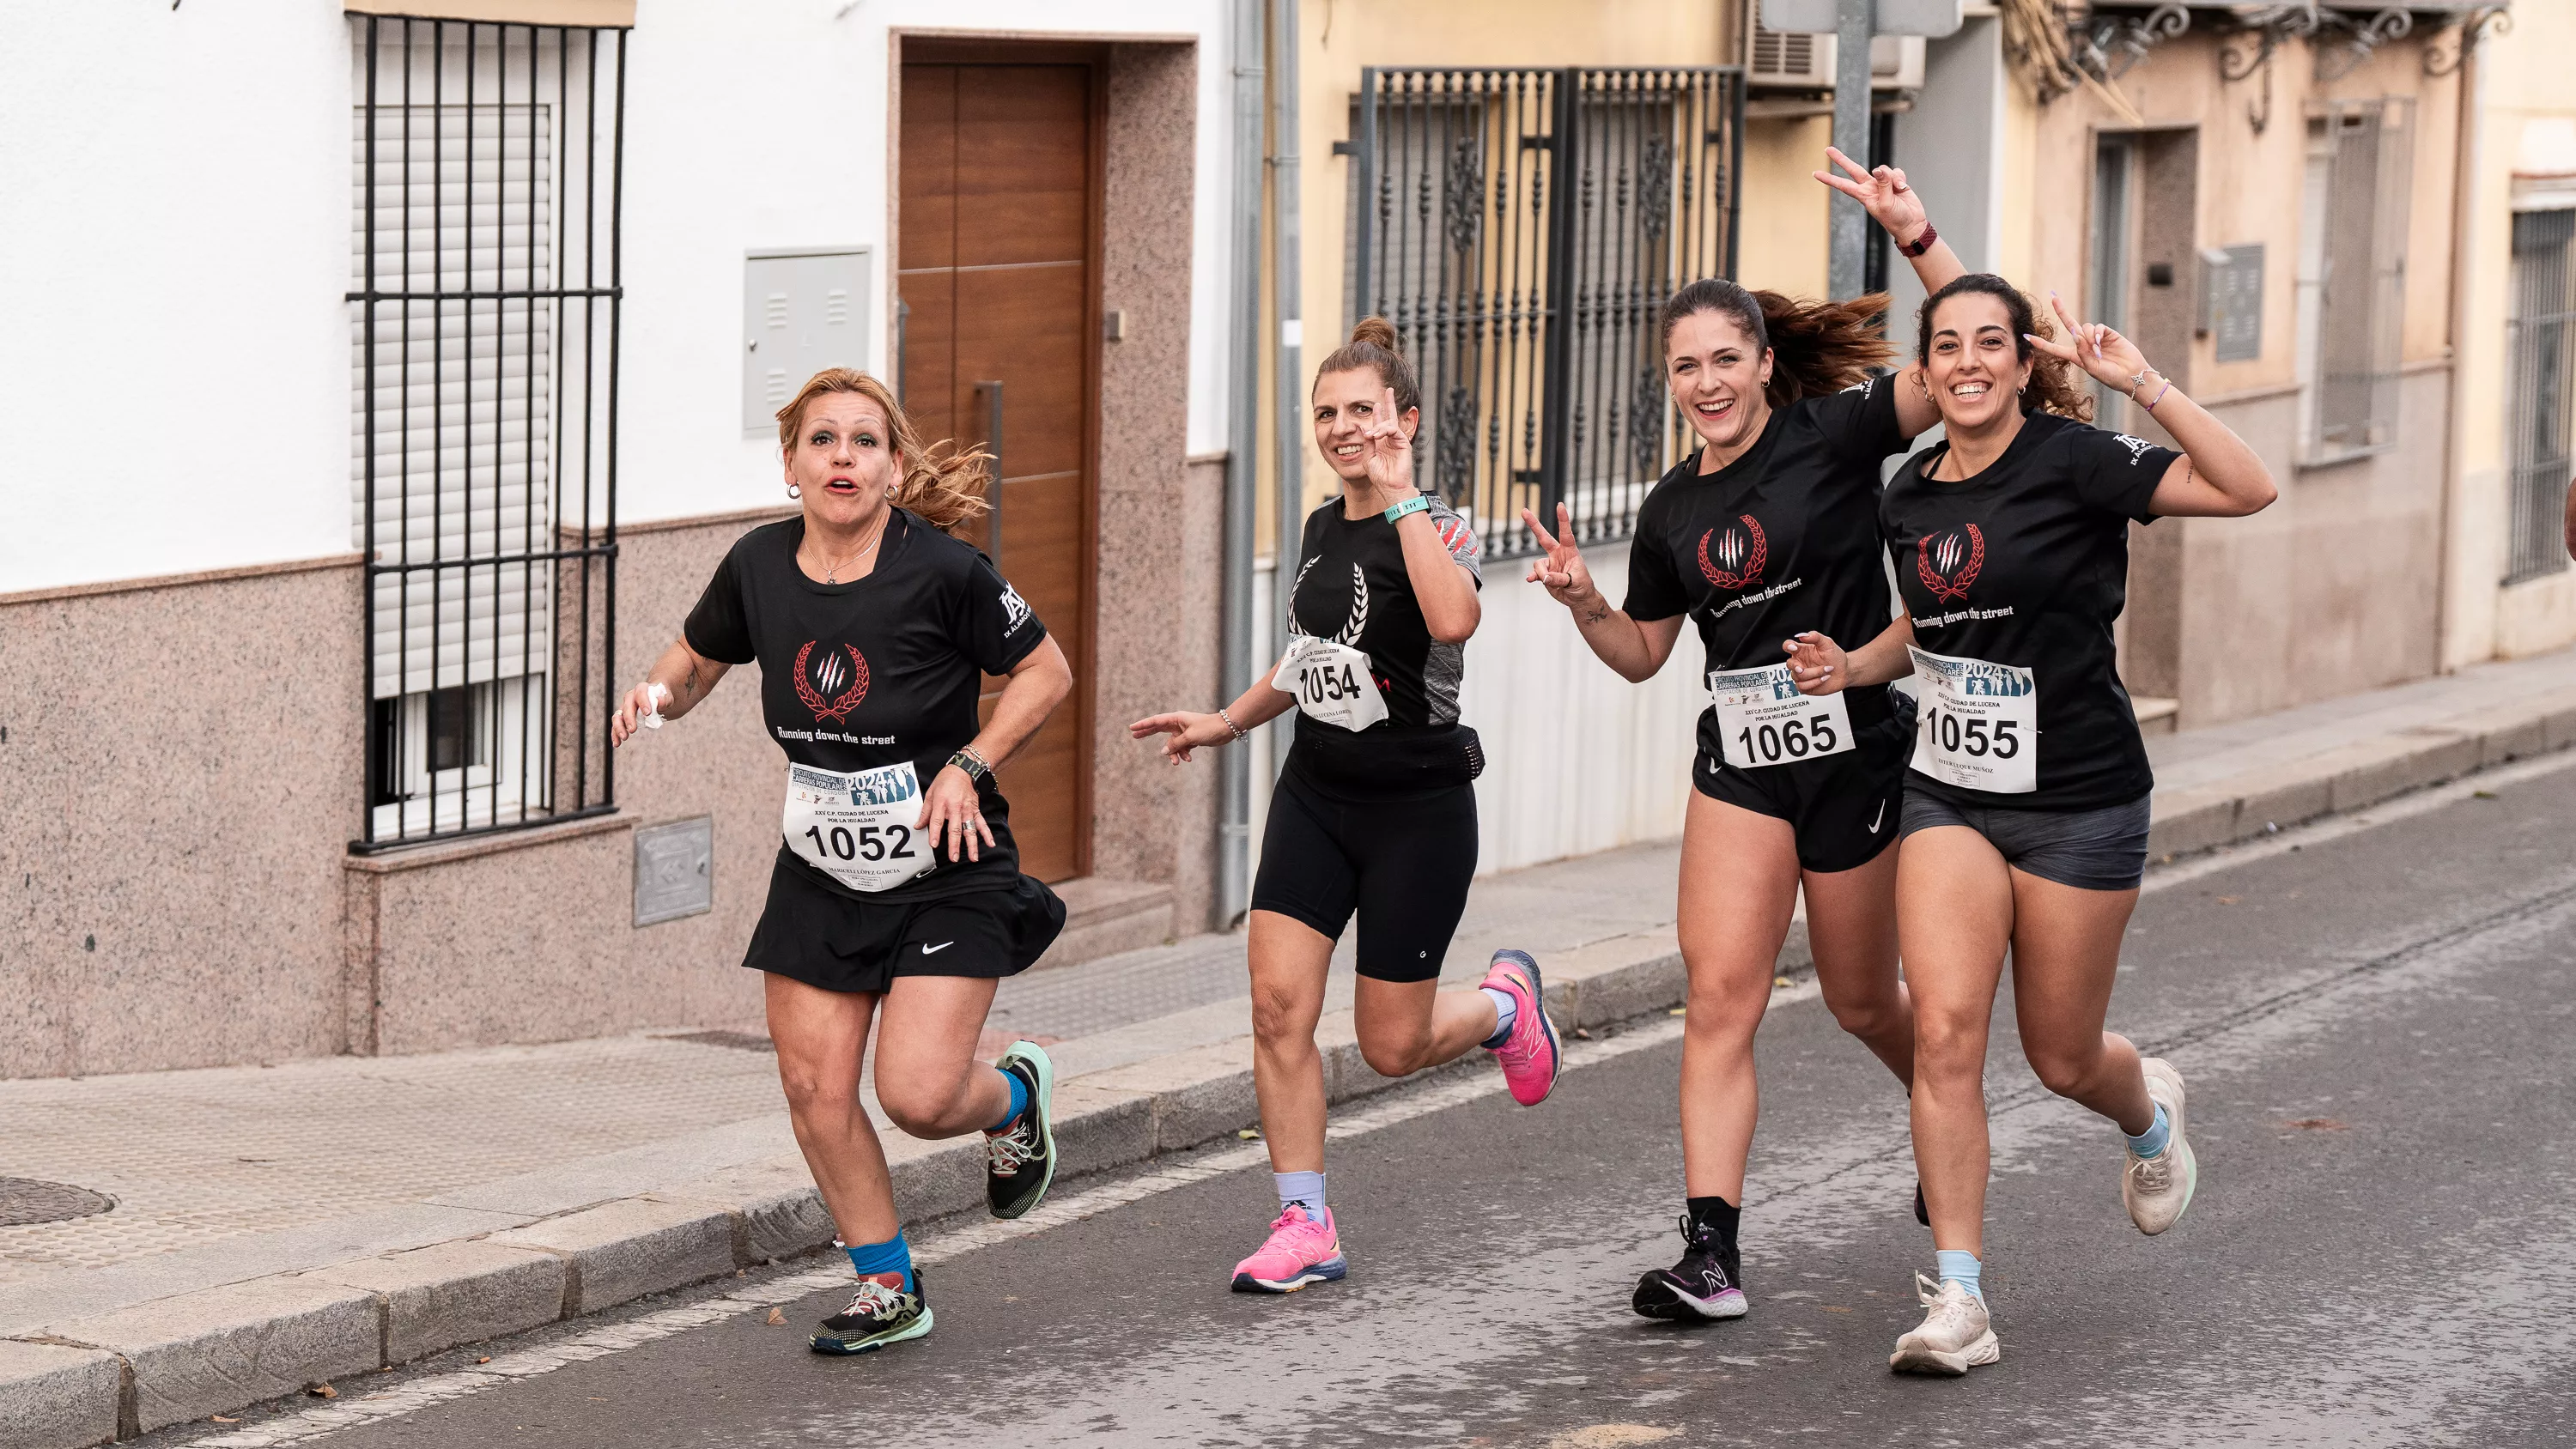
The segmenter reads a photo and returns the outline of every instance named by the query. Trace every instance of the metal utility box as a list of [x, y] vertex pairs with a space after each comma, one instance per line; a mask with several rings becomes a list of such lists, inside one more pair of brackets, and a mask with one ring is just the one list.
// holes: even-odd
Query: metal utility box
[[2252, 361], [2262, 356], [2263, 339], [2264, 248], [2262, 244], [2203, 249], [2199, 331], [2213, 337], [2217, 362]]
[[712, 818], [703, 816], [634, 830], [634, 926], [641, 927], [712, 910]]
[[865, 367], [870, 323], [869, 246], [847, 246], [748, 252], [744, 273], [742, 402], [745, 433], [773, 433], [776, 413], [814, 373], [829, 367]]

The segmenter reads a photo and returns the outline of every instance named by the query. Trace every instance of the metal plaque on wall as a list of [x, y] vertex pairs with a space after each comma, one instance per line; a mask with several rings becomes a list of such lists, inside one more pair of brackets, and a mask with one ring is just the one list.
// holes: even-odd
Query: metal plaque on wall
[[712, 817], [700, 817], [637, 829], [634, 833], [634, 926], [641, 927], [712, 910]]
[[2261, 355], [2265, 248], [2261, 243], [2221, 248], [2207, 248], [2201, 253], [2203, 265], [2200, 330], [2214, 337], [2216, 362], [2256, 361]]

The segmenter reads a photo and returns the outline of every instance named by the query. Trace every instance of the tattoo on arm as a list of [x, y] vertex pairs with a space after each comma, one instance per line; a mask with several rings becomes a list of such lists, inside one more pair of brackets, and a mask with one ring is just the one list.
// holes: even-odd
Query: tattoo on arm
[[684, 697], [694, 699], [699, 689], [697, 663], [693, 658], [688, 666], [682, 684]]
[[1586, 624], [1595, 624], [1603, 622], [1611, 616], [1612, 612], [1605, 603], [1595, 606], [1583, 614], [1582, 622]]

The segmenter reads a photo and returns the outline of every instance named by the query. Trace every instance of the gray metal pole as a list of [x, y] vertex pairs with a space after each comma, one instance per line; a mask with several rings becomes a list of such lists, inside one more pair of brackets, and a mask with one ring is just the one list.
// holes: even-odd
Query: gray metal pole
[[[1277, 545], [1274, 566], [1274, 642], [1285, 643], [1289, 587], [1294, 577], [1304, 518], [1302, 483], [1305, 441], [1300, 296], [1298, 17], [1297, 0], [1272, 0], [1273, 33], [1271, 46], [1273, 294], [1280, 332], [1274, 360]], [[1293, 713], [1279, 723], [1273, 760], [1284, 759]]]
[[[1258, 284], [1261, 244], [1264, 120], [1264, 0], [1236, 0], [1232, 8], [1233, 93], [1232, 354], [1229, 360], [1228, 458], [1223, 511], [1223, 617], [1220, 671], [1221, 698], [1229, 701], [1247, 689], [1258, 671], [1253, 655], [1259, 381], [1263, 337]], [[1247, 747], [1222, 751], [1222, 792], [1217, 925], [1228, 926], [1247, 912], [1249, 891], [1250, 757]]]
[[[1833, 131], [1834, 145], [1858, 163], [1869, 165], [1871, 82], [1870, 41], [1874, 28], [1875, 0], [1838, 0], [1836, 76]], [[1836, 192], [1830, 196], [1828, 292], [1833, 301], [1859, 296], [1864, 289], [1868, 217], [1862, 206]]]

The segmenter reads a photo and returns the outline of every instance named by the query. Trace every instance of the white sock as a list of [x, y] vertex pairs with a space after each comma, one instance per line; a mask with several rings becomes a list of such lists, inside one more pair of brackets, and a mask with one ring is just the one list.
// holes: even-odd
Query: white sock
[[1495, 987], [1480, 987], [1481, 992], [1494, 1003], [1496, 1012], [1496, 1027], [1494, 1033], [1480, 1044], [1488, 1049], [1497, 1048], [1507, 1042], [1516, 1020], [1517, 1002], [1511, 993]]

